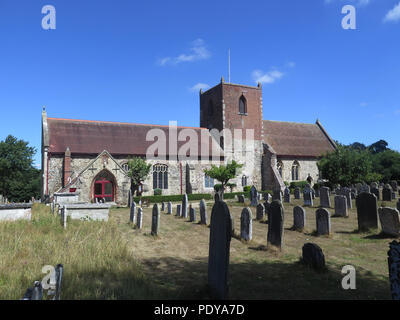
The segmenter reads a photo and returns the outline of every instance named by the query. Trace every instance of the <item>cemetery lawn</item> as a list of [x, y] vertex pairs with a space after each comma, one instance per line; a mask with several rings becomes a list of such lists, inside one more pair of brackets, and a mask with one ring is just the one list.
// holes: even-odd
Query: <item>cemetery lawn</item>
[[[48, 206], [34, 204], [32, 222], [0, 222], [0, 299], [20, 299], [33, 281], [42, 279], [41, 267], [63, 263], [65, 269], [61, 299], [208, 299], [207, 286], [207, 273], [209, 228], [174, 216], [176, 202], [171, 216], [161, 211], [160, 233], [158, 237], [151, 236], [151, 207], [143, 209], [143, 230], [137, 230], [129, 222], [129, 208], [112, 208], [108, 223], [71, 221], [66, 230], [62, 229], [59, 219], [51, 215]], [[314, 208], [306, 207], [307, 218], [306, 229], [302, 233], [289, 230], [293, 223], [293, 206], [302, 204], [302, 200], [292, 200], [291, 204], [284, 203], [285, 213], [284, 247], [281, 253], [265, 250], [268, 224], [253, 220], [253, 239], [251, 243], [244, 243], [235, 236], [231, 242], [229, 279], [230, 287], [229, 299], [390, 299], [387, 259], [388, 244], [394, 239], [381, 236], [379, 230], [368, 233], [358, 233], [355, 202], [348, 218], [331, 218], [332, 233], [331, 237], [315, 237], [315, 212], [319, 202], [318, 197], [314, 202]], [[302, 247], [307, 242], [316, 243], [323, 249], [328, 269], [323, 272], [316, 272], [300, 263]], [[341, 267], [351, 264], [356, 268], [356, 290], [344, 290], [341, 286], [342, 276]], [[241, 211], [245, 205], [228, 201], [228, 206], [234, 218], [236, 233], [239, 233]], [[199, 221], [199, 201], [192, 201], [194, 207]], [[212, 202], [206, 206], [209, 219], [211, 214]], [[254, 219], [256, 213], [255, 208], [251, 208]], [[394, 202], [386, 206], [396, 207]], [[332, 215], [335, 209], [329, 209]]]

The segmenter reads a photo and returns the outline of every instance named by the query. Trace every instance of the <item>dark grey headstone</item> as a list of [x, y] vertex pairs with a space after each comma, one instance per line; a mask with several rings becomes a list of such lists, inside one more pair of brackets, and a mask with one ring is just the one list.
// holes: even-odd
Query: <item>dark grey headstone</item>
[[273, 191], [272, 201], [277, 200], [282, 201], [282, 193], [281, 189], [277, 189]]
[[268, 193], [264, 193], [263, 197], [264, 201], [271, 202], [272, 196]]
[[317, 234], [320, 235], [330, 235], [331, 231], [331, 226], [330, 215], [329, 211], [324, 208], [320, 208], [316, 210], [316, 220]]
[[398, 191], [398, 185], [397, 181], [393, 180], [389, 182], [391, 183], [390, 184], [393, 191], [396, 192]]
[[257, 190], [254, 185], [253, 185], [250, 190], [250, 198], [251, 204], [249, 205], [253, 206], [257, 206], [258, 204], [258, 194]]
[[307, 243], [303, 246], [302, 251], [302, 262], [316, 270], [321, 270], [325, 268], [325, 258], [321, 248], [317, 245], [312, 243]]
[[270, 209], [269, 211], [271, 203], [267, 202], [265, 202], [264, 205], [265, 215], [267, 219], [268, 222], [270, 218]]
[[346, 217], [348, 217], [347, 202], [346, 196], [342, 195], [337, 195], [334, 197], [335, 211], [335, 216]]
[[163, 200], [161, 203], [161, 211], [165, 211], [165, 204]]
[[268, 232], [267, 240], [268, 244], [282, 249], [283, 242], [284, 226], [284, 212], [282, 204], [279, 200], [274, 200], [271, 204], [269, 209], [270, 213], [269, 215]]
[[389, 235], [393, 236], [398, 237], [400, 236], [400, 221], [399, 212], [397, 209], [386, 207], [382, 207], [378, 209], [379, 218], [382, 230], [383, 233]]
[[288, 188], [285, 188], [284, 193], [284, 202], [286, 203], [290, 203], [291, 198], [290, 191]]
[[183, 218], [187, 218], [188, 216], [188, 197], [186, 193], [183, 196], [182, 200], [181, 215]]
[[380, 195], [379, 188], [377, 188], [371, 187], [371, 193], [375, 195], [377, 198], [377, 200], [380, 200]]
[[252, 239], [252, 213], [250, 208], [245, 208], [242, 210], [241, 217], [241, 223], [240, 238], [246, 241], [251, 241]]
[[131, 223], [135, 223], [136, 217], [136, 203], [133, 201], [132, 201], [130, 209], [130, 221]]
[[294, 198], [296, 199], [300, 199], [300, 188], [298, 187], [297, 186], [294, 190]]
[[299, 231], [303, 231], [305, 227], [306, 219], [306, 213], [305, 209], [300, 206], [296, 206], [293, 210], [293, 221], [294, 219], [293, 229]]
[[137, 211], [137, 221], [136, 225], [138, 229], [142, 229], [143, 217], [142, 207], [141, 209], [140, 206]]
[[346, 187], [342, 189], [342, 195], [346, 197], [347, 207], [348, 209], [352, 209], [352, 204], [351, 189]]
[[190, 208], [190, 222], [196, 222], [196, 211], [191, 205]]
[[244, 203], [245, 201], [244, 195], [238, 195], [238, 202], [240, 203]]
[[172, 202], [168, 202], [167, 207], [167, 214], [172, 214]]
[[330, 194], [330, 189], [327, 187], [321, 187], [320, 192], [320, 206], [325, 208], [329, 208], [331, 207]]
[[205, 201], [202, 199], [200, 202], [200, 224], [207, 225], [208, 223], [207, 210]]
[[232, 230], [230, 213], [227, 206], [224, 202], [220, 201], [214, 204], [211, 216], [209, 250], [208, 271], [208, 285], [211, 291], [212, 298], [222, 299], [226, 299], [228, 295], [228, 283], [229, 263], [231, 235]]
[[389, 185], [385, 185], [385, 186], [382, 191], [382, 200], [385, 201], [392, 201], [392, 189]]
[[180, 217], [181, 215], [181, 206], [179, 203], [176, 208], [176, 216]]
[[378, 210], [377, 199], [374, 194], [368, 193], [363, 192], [358, 195], [356, 199], [357, 212], [358, 228], [359, 231], [366, 231], [370, 229], [376, 229], [378, 226]]
[[305, 206], [313, 206], [313, 201], [311, 189], [304, 189], [303, 194], [304, 207]]
[[259, 203], [257, 206], [256, 213], [256, 219], [259, 220], [259, 221], [264, 219], [265, 213], [265, 209], [263, 204]]
[[400, 243], [396, 241], [392, 241], [390, 244], [390, 249], [388, 252], [388, 263], [389, 275], [390, 287], [393, 301], [394, 300], [400, 300]]
[[160, 216], [160, 212], [157, 204], [156, 203], [153, 207], [152, 214], [152, 222], [151, 233], [153, 236], [157, 236], [159, 232]]

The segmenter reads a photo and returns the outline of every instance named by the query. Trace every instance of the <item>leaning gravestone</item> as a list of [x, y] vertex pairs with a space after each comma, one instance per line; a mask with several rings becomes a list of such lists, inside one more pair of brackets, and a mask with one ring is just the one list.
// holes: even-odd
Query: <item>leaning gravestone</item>
[[303, 194], [304, 207], [305, 206], [313, 206], [313, 201], [312, 194], [310, 189], [304, 189]]
[[275, 189], [277, 190], [274, 190], [272, 198], [272, 201], [277, 200], [282, 201], [282, 191], [279, 189]]
[[389, 275], [390, 285], [392, 297], [393, 300], [400, 300], [400, 243], [396, 241], [392, 241], [390, 244], [390, 249], [388, 252], [388, 259]]
[[243, 240], [247, 241], [251, 241], [252, 239], [252, 213], [250, 208], [245, 208], [242, 210], [241, 217], [241, 223], [240, 238]]
[[328, 187], [321, 187], [320, 194], [320, 205], [321, 207], [330, 208], [331, 206], [330, 195], [330, 191]]
[[284, 202], [286, 203], [290, 203], [290, 199], [291, 195], [290, 194], [290, 190], [287, 188], [285, 188], [284, 193]]
[[172, 214], [172, 202], [168, 202], [167, 207], [167, 214]]
[[207, 214], [205, 201], [202, 199], [200, 202], [200, 224], [206, 225], [208, 224], [207, 219]]
[[300, 206], [296, 206], [293, 210], [293, 222], [294, 220], [293, 228], [294, 230], [302, 232], [304, 230], [306, 221], [306, 213], [305, 209]]
[[382, 191], [382, 200], [385, 201], [390, 201], [388, 202], [392, 201], [392, 190], [391, 186], [387, 184], [387, 186], [386, 184]]
[[181, 215], [183, 218], [187, 218], [188, 214], [188, 198], [187, 194], [184, 194], [182, 201], [181, 214]]
[[180, 217], [181, 215], [181, 206], [179, 203], [176, 208], [176, 216]]
[[269, 209], [270, 213], [269, 217], [268, 230], [267, 241], [268, 245], [271, 245], [280, 249], [282, 248], [283, 241], [284, 227], [284, 212], [282, 204], [280, 200], [274, 200], [271, 204]]
[[190, 222], [195, 222], [196, 220], [196, 213], [195, 209], [191, 206], [190, 207]]
[[213, 298], [222, 299], [226, 299], [228, 294], [228, 283], [229, 263], [230, 247], [232, 227], [230, 213], [228, 207], [224, 202], [220, 201], [215, 203], [212, 210], [211, 218], [208, 265], [208, 285], [211, 291]]
[[300, 188], [298, 187], [297, 186], [294, 190], [294, 198], [296, 199], [300, 199]]
[[378, 209], [379, 218], [382, 230], [383, 233], [389, 235], [393, 236], [398, 237], [400, 236], [400, 222], [399, 211], [396, 209], [387, 207], [383, 207]]
[[136, 203], [133, 201], [132, 201], [130, 209], [130, 221], [131, 223], [135, 223], [136, 217]]
[[139, 207], [138, 209], [137, 216], [137, 221], [136, 226], [138, 229], [142, 229], [143, 215], [142, 208]]
[[251, 204], [249, 205], [253, 206], [257, 206], [258, 204], [258, 193], [255, 187], [256, 186], [252, 186], [250, 190], [250, 198]]
[[317, 245], [313, 243], [307, 243], [303, 246], [302, 251], [302, 262], [316, 270], [321, 270], [325, 268], [325, 258], [321, 248]]
[[264, 219], [265, 214], [265, 210], [264, 205], [260, 203], [260, 204], [257, 205], [256, 214], [256, 219], [260, 221]]
[[153, 207], [152, 214], [152, 220], [151, 235], [156, 236], [157, 236], [159, 231], [160, 217], [160, 212], [157, 204], [156, 203]]
[[329, 211], [324, 208], [319, 208], [316, 212], [316, 220], [317, 234], [320, 235], [330, 235], [331, 231], [331, 226], [330, 215]]
[[342, 195], [337, 195], [334, 197], [335, 211], [335, 216], [344, 217], [348, 217], [347, 202], [346, 196]]
[[356, 199], [357, 212], [358, 228], [359, 231], [367, 231], [370, 229], [376, 229], [378, 226], [378, 210], [377, 199], [374, 194], [368, 193], [363, 192], [358, 195]]
[[377, 188], [371, 187], [371, 193], [375, 195], [377, 198], [377, 200], [380, 200], [380, 197], [379, 188]]

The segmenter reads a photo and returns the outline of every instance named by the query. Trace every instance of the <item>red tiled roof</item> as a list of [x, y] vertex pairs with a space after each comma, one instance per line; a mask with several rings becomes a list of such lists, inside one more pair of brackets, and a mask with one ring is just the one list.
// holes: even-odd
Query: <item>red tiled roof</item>
[[[155, 143], [155, 141], [146, 141], [146, 135], [149, 130], [154, 129], [160, 129], [165, 133], [167, 142], [166, 150], [169, 155], [169, 127], [161, 125], [138, 124], [128, 123], [64, 119], [52, 118], [47, 118], [49, 138], [49, 152], [54, 153], [65, 153], [68, 146], [72, 154], [98, 154], [105, 150], [109, 152], [113, 155], [146, 155], [147, 148]], [[201, 146], [205, 144], [201, 139], [201, 132], [205, 131], [209, 139], [210, 151], [210, 157], [212, 145], [221, 155], [222, 149], [214, 143], [210, 143], [212, 138], [207, 129], [203, 128], [177, 127], [178, 136], [183, 129], [194, 129], [198, 138], [198, 152], [201, 156]], [[186, 141], [178, 141], [177, 145], [178, 149], [190, 139], [188, 137]]]
[[328, 152], [332, 152], [336, 149], [330, 139], [317, 124], [307, 124], [290, 122], [286, 122], [263, 120], [264, 142], [271, 146], [278, 156], [314, 157], [318, 157]]

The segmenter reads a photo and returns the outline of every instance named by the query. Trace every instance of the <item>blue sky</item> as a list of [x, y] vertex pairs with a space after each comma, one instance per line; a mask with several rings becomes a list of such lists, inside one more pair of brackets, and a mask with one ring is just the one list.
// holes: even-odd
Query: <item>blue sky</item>
[[[167, 124], [171, 120], [178, 120], [178, 125], [199, 126], [199, 87], [215, 86], [222, 76], [228, 78], [228, 48], [231, 49], [231, 82], [256, 86], [257, 81], [263, 81], [264, 119], [313, 123], [318, 117], [333, 138], [344, 143], [357, 141], [367, 144], [383, 139], [389, 142], [389, 147], [400, 151], [399, 127], [400, 116], [400, 0], [257, 0], [239, 1], [233, 0], [205, 1], [122, 1], [0, 0], [0, 140], [11, 134], [28, 141], [40, 151], [41, 131], [41, 110], [44, 105], [50, 117], [160, 124]], [[356, 6], [357, 30], [343, 30], [342, 25], [342, 7], [348, 4]], [[56, 9], [56, 30], [42, 30], [41, 21], [44, 16], [41, 12], [43, 5], [53, 5]], [[35, 159], [39, 162], [39, 151]]]

